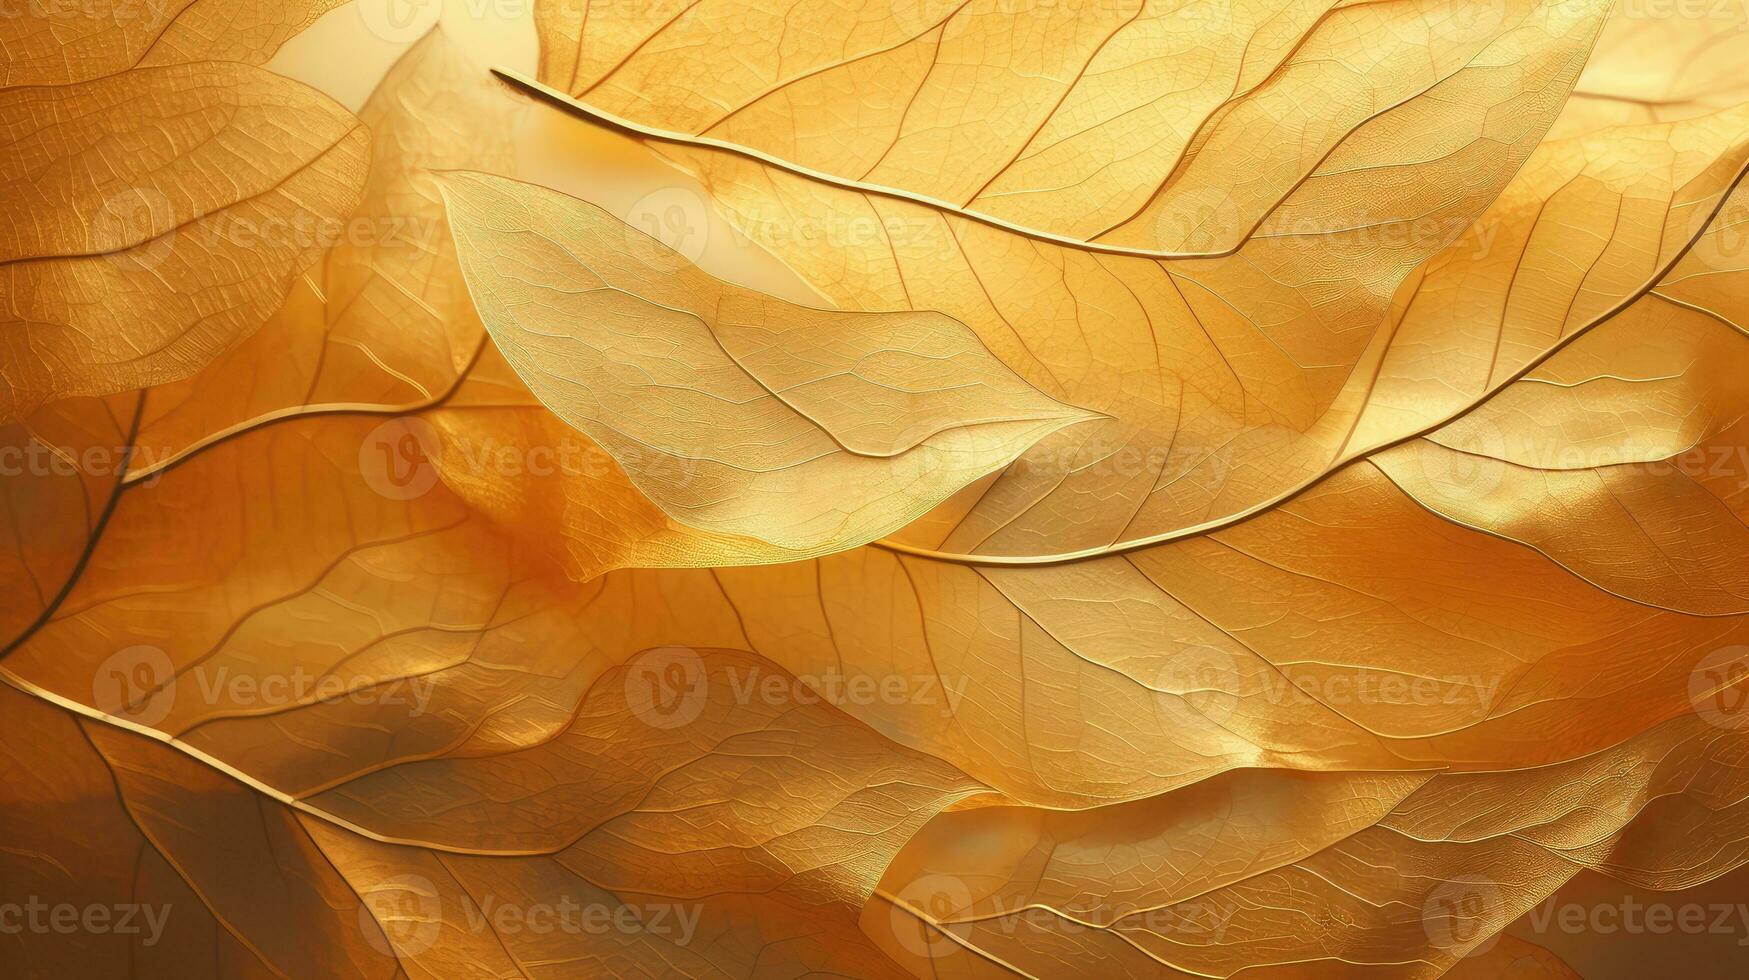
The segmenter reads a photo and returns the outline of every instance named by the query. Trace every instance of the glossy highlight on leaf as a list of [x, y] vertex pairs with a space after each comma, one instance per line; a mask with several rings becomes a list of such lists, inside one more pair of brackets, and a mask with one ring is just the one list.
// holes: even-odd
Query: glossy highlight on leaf
[[1041, 394], [995, 359], [965, 326], [937, 313], [849, 314], [802, 308], [713, 280], [661, 244], [588, 205], [546, 190], [484, 175], [456, 174], [444, 184], [465, 276], [499, 347], [543, 403], [614, 453], [638, 487], [681, 522], [703, 529], [754, 537], [802, 555], [860, 544], [899, 528], [971, 481], [1005, 465], [1041, 438], [1091, 415]]
[[11, 317], [0, 356], [0, 975], [184, 977], [1241, 978], [1423, 980], [1734, 977], [1749, 969], [1749, 384], [1749, 111], [1740, 82], [1743, 12], [1728, 5], [1325, 0], [543, 0], [528, 6], [415, 4], [31, 3], [0, 22], [0, 305]]

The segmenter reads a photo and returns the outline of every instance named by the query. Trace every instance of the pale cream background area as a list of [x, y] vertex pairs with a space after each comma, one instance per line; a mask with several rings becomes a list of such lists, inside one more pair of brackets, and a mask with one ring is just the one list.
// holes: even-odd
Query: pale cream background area
[[533, 100], [486, 73], [485, 66], [509, 67], [532, 76], [536, 71], [537, 43], [532, 14], [534, 0], [360, 0], [333, 10], [283, 47], [267, 68], [316, 87], [356, 111], [397, 57], [436, 24], [481, 63], [484, 83], [502, 86], [529, 107], [514, 124], [519, 163], [515, 177], [555, 188], [603, 207], [642, 230], [651, 231], [716, 276], [813, 306], [829, 305], [783, 264], [729, 227], [709, 204], [696, 181], [663, 162], [638, 142]]

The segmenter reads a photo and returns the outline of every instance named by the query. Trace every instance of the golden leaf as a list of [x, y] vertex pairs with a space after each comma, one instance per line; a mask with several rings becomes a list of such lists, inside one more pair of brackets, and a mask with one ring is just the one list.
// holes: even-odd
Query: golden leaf
[[[899, 537], [922, 554], [1029, 565], [1120, 552], [1210, 530], [1262, 510], [1370, 451], [1438, 426], [1517, 376], [1666, 277], [1682, 277], [1707, 251], [1706, 239], [1735, 240], [1735, 221], [1712, 221], [1749, 164], [1739, 110], [1714, 117], [1544, 144], [1495, 202], [1453, 243], [1442, 237], [1421, 254], [1402, 248], [1379, 261], [1380, 234], [1322, 226], [1314, 237], [1256, 237], [1231, 258], [1185, 262], [1102, 256], [1033, 242], [918, 205], [889, 203], [759, 166], [726, 152], [668, 147], [716, 191], [730, 218], [840, 306], [862, 310], [932, 309], [962, 320], [1041, 391], [1108, 416], [1042, 441], [1000, 476]], [[821, 220], [869, 230], [830, 250], [802, 238], [761, 232]], [[884, 221], [856, 224], [872, 208]]]
[[[6, 526], [0, 617], [0, 928], [31, 907], [174, 909], [149, 944], [97, 929], [0, 931], [0, 959], [26, 975], [965, 977], [1554, 977], [1641, 966], [1648, 944], [1539, 932], [1596, 885], [1727, 897], [1749, 859], [1749, 514], [1743, 343], [1748, 150], [1729, 29], [1620, 6], [1569, 103], [1605, 6], [1588, 2], [766, 3], [540, 4], [542, 90], [621, 151], [554, 182], [623, 205], [620, 166], [652, 165], [627, 220], [519, 180], [505, 95], [441, 33], [410, 48], [354, 120], [250, 66], [325, 6], [195, 2], [143, 47], [133, 27], [42, 35], [40, 18], [0, 35], [44, 81], [0, 90], [26, 155], [8, 163], [8, 284], [85, 260], [132, 270], [92, 280], [57, 342], [10, 330], [0, 491]], [[358, 225], [297, 247], [175, 252], [210, 228], [345, 209], [366, 153], [360, 124], [374, 130]], [[106, 179], [161, 189], [173, 234], [149, 223], [101, 257]], [[819, 297], [798, 305], [730, 282], [776, 261]], [[700, 190], [767, 255], [702, 243]], [[143, 261], [165, 254], [230, 278], [209, 294]], [[184, 79], [185, 96], [116, 107], [150, 79]], [[320, 172], [319, 205], [271, 195]], [[667, 176], [639, 141], [698, 176]], [[1651, 955], [1695, 958], [1689, 935]]]
[[7, 54], [0, 66], [0, 87], [23, 85], [60, 85], [91, 80], [135, 68], [207, 61], [239, 62], [256, 65], [266, 62], [285, 41], [313, 23], [321, 14], [340, 5], [342, 0], [281, 0], [272, 4], [255, 0], [179, 0], [175, 3], [123, 0], [105, 3], [67, 3], [56, 0], [30, 0], [10, 9], [0, 21], [0, 46]]
[[515, 157], [504, 127], [515, 121], [519, 108], [440, 30], [434, 30], [400, 57], [359, 113], [372, 135], [370, 171], [357, 213], [321, 243], [331, 247], [262, 328], [189, 379], [153, 388], [139, 442], [153, 453], [132, 475], [139, 479], [216, 439], [295, 415], [340, 410], [410, 411], [439, 402], [451, 394], [486, 340], [459, 273], [432, 170], [466, 166], [509, 168]]
[[1616, 4], [1568, 104], [1551, 130], [1551, 137], [1565, 137], [1625, 124], [1672, 121], [1741, 105], [1749, 95], [1749, 88], [1739, 67], [1749, 55], [1749, 9], [1740, 4], [1711, 2], [1697, 4], [1626, 2]]
[[[1464, 965], [1479, 970], [1509, 922], [1550, 896], [1583, 865], [1606, 864], [1612, 874], [1634, 881], [1668, 861], [1656, 887], [1683, 888], [1744, 860], [1732, 836], [1745, 770], [1731, 745], [1736, 736], [1690, 715], [1601, 753], [1556, 768], [1457, 775], [1235, 771], [1147, 801], [1069, 812], [998, 806], [944, 814], [922, 830], [895, 859], [863, 916], [864, 929], [895, 958], [921, 976], [1054, 975], [1062, 962], [1116, 976], [1219, 975], [1274, 967], [1312, 975], [1387, 968], [1409, 951], [1435, 976]], [[1710, 857], [1701, 868], [1685, 864], [1697, 854]], [[1570, 975], [1535, 954], [1557, 977]]]
[[[1440, 0], [1402, 4], [1257, 0], [1176, 3], [977, 4], [954, 0], [844, 3], [706, 0], [700, 3], [537, 3], [542, 79], [596, 117], [651, 135], [724, 147], [847, 187], [942, 206], [984, 222], [1057, 243], [1083, 243], [1121, 252], [1222, 253], [1273, 218], [1290, 226], [1314, 214], [1333, 225], [1410, 215], [1457, 174], [1474, 186], [1478, 171], [1510, 172], [1517, 142], [1535, 142], [1575, 77], [1608, 5], [1507, 0], [1481, 7]], [[1511, 132], [1494, 131], [1487, 109], [1519, 99]], [[1397, 168], [1406, 151], [1422, 166]]]
[[935, 313], [852, 314], [808, 309], [710, 278], [656, 241], [595, 208], [547, 189], [480, 174], [453, 174], [444, 185], [464, 275], [497, 345], [542, 403], [614, 454], [633, 482], [669, 514], [688, 526], [770, 542], [794, 558], [860, 544], [899, 529], [969, 482], [1004, 466], [1039, 439], [1092, 416], [1039, 393], [993, 357], [964, 325]]
[[[517, 856], [489, 856], [373, 840], [291, 807], [149, 739], [77, 718], [9, 688], [0, 688], [5, 724], [7, 805], [0, 818], [14, 846], [0, 852], [0, 880], [29, 891], [44, 913], [65, 905], [126, 917], [131, 929], [45, 936], [35, 928], [9, 936], [8, 962], [30, 974], [96, 975], [115, 971], [184, 976], [466, 976], [518, 974], [541, 962], [589, 963], [614, 975], [661, 974], [682, 965], [689, 975], [800, 976], [824, 966], [861, 977], [897, 977], [903, 974], [855, 929], [854, 913], [884, 861], [866, 837], [841, 820], [860, 805], [851, 798], [819, 825], [796, 819], [769, 847], [817, 861], [841, 853], [847, 865], [789, 874], [773, 861], [736, 860], [730, 847], [719, 852], [710, 873], [745, 875], [747, 896], [699, 894], [688, 879], [665, 876], [636, 852], [644, 846], [666, 849], [676, 838], [640, 836], [689, 829], [633, 809], [606, 823], [612, 843]], [[740, 817], [726, 804], [693, 831], [695, 841], [763, 833], [757, 808]], [[807, 775], [822, 787], [861, 784], [867, 776], [849, 765]], [[24, 762], [26, 751], [36, 765], [52, 765], [52, 781]], [[653, 801], [676, 790], [660, 784], [648, 788]], [[756, 747], [762, 733], [750, 729], [738, 741]], [[908, 833], [899, 826], [883, 829], [888, 838]]]
[[70, 399], [41, 409], [30, 416], [0, 427], [0, 508], [6, 513], [6, 534], [0, 560], [0, 590], [11, 599], [0, 613], [0, 650], [6, 649], [41, 617], [48, 615], [61, 593], [76, 581], [87, 543], [102, 525], [132, 457], [140, 404], [139, 396], [125, 395], [107, 399]]
[[1707, 615], [1749, 613], [1749, 502], [1740, 481], [1749, 468], [1749, 434], [1743, 426], [1745, 390], [1733, 380], [1749, 370], [1741, 335], [1710, 317], [1653, 295], [1597, 329], [1474, 411], [1426, 437], [1376, 455], [1378, 466], [1418, 501], [1451, 519], [1523, 542], [1605, 589], [1651, 605]]
[[26, 16], [5, 18], [7, 32], [23, 31], [29, 46], [69, 33], [91, 43], [91, 52], [55, 58], [61, 71], [31, 72], [28, 61], [7, 68], [25, 73], [15, 81], [53, 82], [0, 88], [0, 182], [12, 189], [1, 207], [0, 266], [4, 266], [0, 420], [11, 421], [54, 399], [130, 390], [187, 376], [262, 323], [283, 300], [295, 276], [318, 255], [323, 229], [343, 220], [357, 203], [369, 138], [357, 120], [321, 93], [234, 60], [191, 62], [192, 57], [263, 60], [301, 23], [297, 10], [244, 12], [246, 4], [202, 0], [168, 23], [150, 22], [165, 11], [151, 4], [116, 6], [119, 23], [104, 25], [102, 5], [25, 4]]
[[45, 936], [40, 926], [8, 934], [3, 946], [9, 969], [23, 976], [159, 976], [204, 977], [341, 975], [386, 978], [394, 975], [394, 961], [374, 951], [386, 945], [357, 898], [317, 851], [291, 811], [187, 757], [106, 725], [81, 719], [11, 688], [0, 686], [4, 799], [0, 820], [9, 843], [0, 853], [0, 873], [9, 901], [32, 897], [46, 918], [55, 907], [71, 907], [88, 926]]

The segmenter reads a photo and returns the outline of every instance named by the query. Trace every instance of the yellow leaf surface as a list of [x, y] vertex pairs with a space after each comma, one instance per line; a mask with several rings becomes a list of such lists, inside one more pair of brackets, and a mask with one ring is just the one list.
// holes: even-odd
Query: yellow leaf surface
[[0, 87], [19, 85], [58, 85], [90, 80], [135, 68], [204, 61], [223, 61], [262, 65], [286, 40], [314, 22], [320, 15], [340, 5], [341, 0], [185, 0], [131, 2], [64, 3], [53, 0], [34, 0], [12, 7], [0, 21], [0, 46], [7, 54], [0, 66]]
[[1746, 390], [1734, 380], [1749, 370], [1749, 352], [1740, 333], [1699, 312], [1652, 295], [1543, 364], [1537, 371], [1447, 427], [1373, 457], [1381, 469], [1422, 504], [1456, 521], [1520, 541], [1549, 555], [1571, 571], [1608, 590], [1652, 605], [1708, 615], [1749, 613], [1749, 432], [1744, 428]]
[[13, 419], [55, 398], [125, 391], [186, 376], [257, 327], [277, 308], [296, 275], [319, 254], [319, 229], [345, 218], [357, 203], [370, 137], [355, 119], [320, 93], [246, 65], [213, 62], [138, 69], [74, 85], [0, 89], [0, 182], [7, 186], [1, 242], [0, 375], [7, 383], [0, 419]]
[[[3, 307], [72, 311], [7, 332], [0, 361], [0, 964], [25, 976], [469, 976], [1561, 978], [1596, 969], [1697, 961], [1698, 942], [1547, 932], [1588, 889], [1672, 890], [1671, 906], [1728, 895], [1749, 859], [1749, 462], [1744, 347], [1749, 107], [1736, 106], [1735, 33], [1672, 8], [1545, 0], [932, 1], [672, 0], [536, 4], [542, 80], [500, 74], [569, 108], [519, 126], [505, 90], [467, 56], [503, 9], [471, 8], [401, 53], [357, 119], [252, 65], [329, 5], [197, 1], [154, 13], [158, 42], [91, 4], [0, 26], [12, 71], [50, 74], [0, 91], [14, 148], [0, 165]], [[170, 910], [149, 941], [107, 930], [5, 929], [38, 901], [93, 911]], [[299, 77], [320, 78], [358, 50], [333, 17]], [[106, 225], [117, 188], [163, 194], [139, 225]], [[375, 7], [360, 11], [370, 76], [390, 57]], [[233, 235], [333, 215], [310, 236]]]
[[510, 168], [516, 155], [507, 135], [521, 109], [441, 30], [434, 30], [400, 57], [361, 110], [359, 120], [372, 133], [370, 169], [358, 210], [342, 225], [325, 230], [318, 243], [327, 250], [263, 327], [192, 377], [151, 390], [139, 440], [152, 454], [134, 469], [136, 478], [214, 440], [297, 414], [341, 409], [412, 410], [442, 400], [452, 389], [486, 340], [457, 268], [442, 205], [431, 171], [462, 166]]
[[587, 204], [546, 189], [484, 174], [452, 174], [444, 184], [463, 272], [494, 340], [537, 398], [621, 460], [633, 482], [676, 520], [699, 529], [764, 540], [799, 557], [863, 543], [902, 527], [971, 481], [1000, 468], [1041, 438], [1091, 415], [1039, 393], [995, 358], [963, 324], [935, 313], [856, 314], [806, 308], [713, 279], [655, 240]]
[[[7, 750], [0, 758], [8, 795], [0, 820], [13, 844], [0, 853], [2, 879], [34, 896], [44, 918], [57, 907], [96, 908], [134, 930], [9, 931], [3, 945], [10, 966], [30, 975], [298, 976], [429, 977], [549, 974], [543, 963], [620, 975], [661, 975], [678, 968], [695, 977], [802, 977], [822, 970], [867, 977], [904, 975], [855, 929], [855, 910], [879, 868], [838, 868], [848, 894], [821, 888], [822, 870], [789, 876], [776, 866], [730, 860], [711, 868], [712, 876], [746, 874], [748, 895], [700, 893], [687, 878], [643, 874], [653, 866], [618, 863], [639, 854], [586, 849], [513, 857], [485, 857], [425, 847], [381, 843], [301, 812], [145, 737], [76, 717], [8, 687], [0, 687]], [[863, 836], [843, 830], [837, 813], [820, 826], [797, 826], [789, 836], [814, 860], [838, 851], [857, 863], [882, 863]], [[717, 787], [678, 779], [655, 794], [691, 793], [706, 807]], [[639, 833], [633, 812], [618, 827]], [[834, 771], [854, 782], [861, 775], [848, 767]], [[661, 836], [648, 843], [665, 848], [676, 840]], [[746, 830], [756, 825], [720, 810]]]
[[[1382, 262], [1378, 245], [1384, 232], [1321, 226], [1313, 236], [1255, 236], [1234, 257], [1167, 261], [1098, 255], [1034, 242], [923, 205], [889, 202], [761, 166], [722, 151], [669, 147], [663, 151], [699, 174], [735, 223], [838, 305], [861, 310], [937, 309], [969, 325], [993, 351], [1044, 392], [1107, 416], [1042, 441], [994, 480], [973, 489], [899, 537], [922, 554], [1022, 565], [1123, 552], [1219, 527], [1270, 506], [1355, 458], [1448, 421], [1662, 281], [1710, 281], [1695, 270], [1740, 265], [1737, 216], [1718, 216], [1749, 162], [1742, 111], [1543, 144], [1495, 203], [1443, 250], [1393, 249]], [[822, 220], [868, 231], [832, 248], [774, 231]]]
[[[1252, 0], [1156, 4], [1137, 0], [1036, 4], [916, 0], [841, 3], [713, 0], [628, 5], [598, 1], [536, 4], [543, 82], [603, 119], [655, 136], [723, 146], [840, 184], [954, 209], [977, 220], [1059, 243], [1087, 243], [1117, 251], [1196, 254], [1228, 252], [1272, 218], [1291, 225], [1315, 214], [1337, 225], [1420, 215], [1421, 199], [1495, 168], [1510, 173], [1519, 138], [1534, 142], [1571, 85], [1607, 5], [1506, 0], [1481, 7], [1443, 0], [1391, 3]], [[1510, 122], [1485, 110], [1508, 100], [1517, 102]]]
[[1550, 137], [1566, 137], [1617, 125], [1672, 121], [1740, 105], [1749, 92], [1741, 67], [1749, 52], [1749, 9], [1738, 3], [1671, 3], [1625, 2], [1616, 4], [1568, 104], [1552, 128]]
[[[293, 812], [183, 755], [104, 724], [84, 720], [11, 688], [0, 685], [0, 769], [5, 786], [0, 818], [8, 844], [0, 853], [0, 880], [6, 881], [8, 900], [40, 902], [38, 927], [9, 931], [0, 943], [9, 970], [23, 976], [169, 976], [212, 978], [331, 975], [383, 978], [395, 976], [393, 960], [375, 950], [388, 947], [368, 912], [303, 831]], [[52, 908], [72, 906], [76, 920], [101, 926], [50, 932]]]

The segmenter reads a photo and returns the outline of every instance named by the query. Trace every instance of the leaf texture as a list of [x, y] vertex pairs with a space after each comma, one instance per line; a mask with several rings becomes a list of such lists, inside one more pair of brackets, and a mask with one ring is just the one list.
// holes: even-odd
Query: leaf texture
[[[719, 977], [1567, 978], [1659, 967], [1737, 972], [1736, 938], [1546, 932], [1574, 902], [1726, 903], [1749, 858], [1749, 564], [1743, 267], [1749, 120], [1731, 73], [1741, 15], [1570, 2], [691, 2], [537, 4], [541, 83], [499, 72], [568, 111], [527, 116], [474, 61], [484, 7], [410, 43], [357, 117], [255, 65], [329, 6], [195, 1], [131, 22], [89, 6], [0, 20], [9, 139], [0, 238], [9, 311], [0, 448], [0, 962], [20, 976]], [[33, 905], [143, 914], [144, 932], [4, 928]], [[816, 299], [792, 303], [743, 284], [777, 261]], [[164, 196], [139, 225], [105, 224], [118, 188]], [[236, 241], [231, 231], [319, 220], [319, 233]]]
[[[1332, 230], [1316, 239], [1256, 237], [1232, 258], [1191, 262], [1114, 258], [1043, 246], [916, 205], [888, 205], [715, 152], [669, 149], [715, 188], [730, 217], [839, 305], [866, 310], [937, 309], [959, 318], [1043, 391], [1109, 416], [1045, 441], [989, 484], [901, 537], [927, 554], [1026, 565], [1121, 552], [1219, 527], [1276, 503], [1348, 461], [1450, 419], [1664, 278], [1684, 275], [1712, 253], [1699, 239], [1735, 240], [1735, 220], [1714, 221], [1749, 161], [1736, 110], [1717, 117], [1544, 144], [1478, 221], [1424, 263], [1381, 268], [1373, 235]], [[824, 252], [797, 238], [758, 236], [774, 214], [798, 222], [823, 211], [847, 221], [873, 206], [891, 222], [837, 250]], [[1121, 503], [1087, 508], [1088, 499]]]
[[542, 402], [625, 462], [632, 481], [675, 518], [694, 527], [768, 541], [795, 557], [862, 543], [895, 531], [967, 483], [1005, 465], [1039, 439], [1090, 415], [1041, 394], [995, 359], [965, 326], [937, 313], [898, 313], [874, 316], [805, 309], [712, 279], [654, 240], [587, 205], [542, 188], [483, 175], [457, 174], [444, 185], [465, 276], [500, 349]]
[[8, 187], [0, 260], [5, 285], [0, 369], [7, 386], [0, 418], [14, 419], [55, 398], [111, 394], [187, 376], [265, 321], [319, 250], [311, 230], [342, 221], [357, 203], [368, 153], [369, 135], [347, 112], [318, 92], [243, 64], [205, 62], [136, 69], [70, 85], [0, 88], [0, 140], [7, 148], [0, 181]]
[[[626, 9], [610, 3], [538, 4], [542, 80], [603, 118], [749, 150], [836, 183], [893, 190], [1059, 243], [1088, 243], [1139, 252], [1202, 253], [1229, 251], [1272, 216], [1293, 221], [1312, 205], [1313, 190], [1395, 162], [1388, 155], [1427, 139], [1434, 160], [1478, 152], [1509, 168], [1498, 137], [1479, 143], [1481, 117], [1451, 126], [1469, 99], [1490, 100], [1547, 85], [1564, 92], [1604, 12], [1603, 5], [1509, 2], [1478, 13], [1458, 3], [1247, 2], [1006, 4], [937, 0], [899, 3], [735, 3], [709, 0]], [[1386, 194], [1405, 200], [1438, 184], [1442, 163], [1394, 172]], [[1570, 67], [1542, 58], [1564, 46]], [[1310, 105], [1295, 94], [1313, 89], [1328, 94]]]
[[339, 0], [295, 0], [273, 3], [239, 0], [174, 0], [167, 2], [92, 4], [87, 5], [40, 2], [19, 4], [0, 24], [0, 41], [7, 55], [0, 67], [0, 87], [20, 85], [64, 85], [112, 75], [129, 69], [208, 61], [262, 64], [288, 39], [313, 23], [321, 14], [340, 5]]

